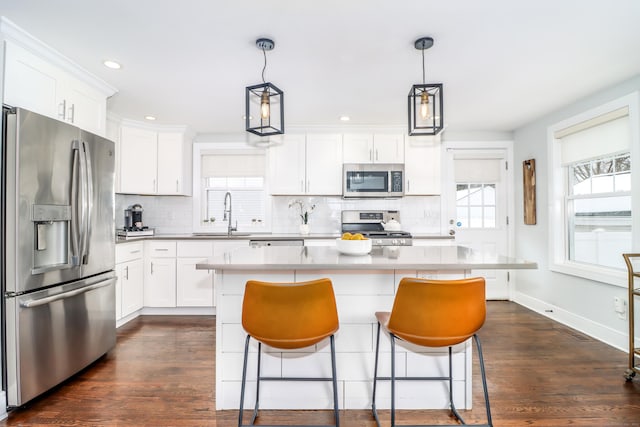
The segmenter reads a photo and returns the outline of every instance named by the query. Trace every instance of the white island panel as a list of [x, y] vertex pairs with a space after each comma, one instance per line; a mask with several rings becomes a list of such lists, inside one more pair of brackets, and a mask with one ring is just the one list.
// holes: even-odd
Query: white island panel
[[[470, 270], [536, 268], [537, 264], [493, 254], [475, 252], [465, 247], [454, 246], [375, 248], [370, 255], [355, 257], [339, 254], [334, 247], [273, 247], [236, 249], [230, 256], [212, 258], [198, 265], [199, 269], [215, 269], [221, 283], [216, 288], [218, 306], [216, 348], [216, 409], [238, 409], [245, 334], [241, 325], [242, 297], [246, 281], [251, 279], [272, 282], [298, 282], [327, 277], [332, 280], [338, 308], [340, 328], [336, 335], [336, 350], [339, 403], [340, 409], [370, 409], [377, 325], [374, 312], [391, 310], [398, 282], [404, 277], [458, 278], [467, 276]], [[262, 369], [266, 376], [328, 376], [330, 372], [329, 340], [305, 349], [285, 351], [264, 346]], [[269, 382], [261, 386], [261, 409], [332, 409], [332, 392], [330, 382]], [[447, 372], [447, 349], [412, 348], [417, 353], [405, 350], [405, 343], [396, 347], [396, 371], [398, 376], [438, 375], [443, 377]], [[398, 381], [397, 408], [402, 409], [428, 408], [441, 409], [448, 407], [446, 386], [441, 382]], [[461, 409], [471, 409], [472, 347], [469, 341], [454, 347], [453, 359], [455, 403]], [[251, 339], [245, 407], [250, 408], [254, 403], [257, 342]], [[390, 375], [390, 343], [386, 335], [381, 334], [380, 375]], [[376, 405], [382, 409], [389, 408], [389, 381], [381, 381]]]

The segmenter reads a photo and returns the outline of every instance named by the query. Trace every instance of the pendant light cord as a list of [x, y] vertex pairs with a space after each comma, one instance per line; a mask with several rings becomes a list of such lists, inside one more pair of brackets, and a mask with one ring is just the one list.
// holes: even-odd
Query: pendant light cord
[[264, 74], [266, 69], [267, 63], [266, 51], [263, 46], [263, 48], [262, 49], [264, 57], [264, 65], [262, 71], [262, 80], [264, 84], [265, 82]]
[[[425, 67], [424, 52], [425, 48], [421, 49], [422, 53], [422, 69], [423, 85], [425, 85]], [[266, 62], [266, 59], [265, 60]]]

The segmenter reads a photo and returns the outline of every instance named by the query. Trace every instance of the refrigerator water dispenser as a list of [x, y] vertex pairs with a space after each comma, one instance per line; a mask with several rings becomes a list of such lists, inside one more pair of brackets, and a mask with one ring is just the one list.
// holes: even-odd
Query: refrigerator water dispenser
[[47, 205], [33, 205], [33, 212], [34, 239], [33, 260], [33, 266], [32, 273], [36, 274], [56, 269], [67, 268], [69, 265], [69, 226], [71, 218], [71, 206]]

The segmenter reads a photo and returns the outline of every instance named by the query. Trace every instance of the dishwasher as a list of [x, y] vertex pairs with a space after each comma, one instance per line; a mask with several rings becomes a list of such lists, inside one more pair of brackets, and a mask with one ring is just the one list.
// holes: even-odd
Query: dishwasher
[[252, 247], [275, 246], [304, 246], [304, 239], [283, 239], [281, 240], [249, 240], [249, 246]]

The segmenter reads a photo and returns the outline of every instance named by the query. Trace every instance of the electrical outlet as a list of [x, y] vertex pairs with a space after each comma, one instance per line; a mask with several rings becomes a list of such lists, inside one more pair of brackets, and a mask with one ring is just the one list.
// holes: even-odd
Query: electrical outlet
[[625, 320], [627, 319], [626, 300], [622, 298], [618, 297], [614, 297], [614, 310], [618, 315], [619, 318]]

